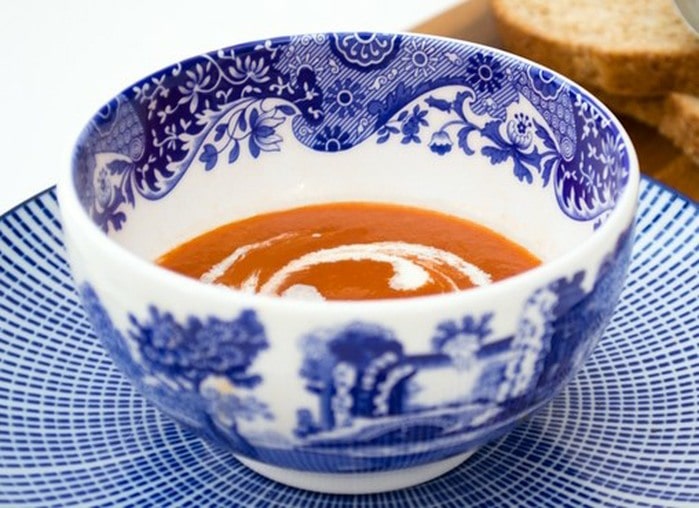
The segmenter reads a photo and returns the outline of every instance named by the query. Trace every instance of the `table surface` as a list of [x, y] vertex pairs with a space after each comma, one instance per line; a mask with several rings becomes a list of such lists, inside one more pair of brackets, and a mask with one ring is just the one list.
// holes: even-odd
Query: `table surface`
[[[285, 34], [342, 30], [413, 31], [473, 40], [496, 46], [498, 42], [487, 0], [402, 0], [400, 10], [393, 3], [358, 0], [350, 2], [330, 2], [326, 0], [258, 0], [243, 7], [229, 0], [200, 0], [195, 3], [182, 0], [122, 0], [118, 3], [86, 0], [24, 0], [0, 3], [0, 43], [5, 49], [2, 55], [3, 78], [0, 82], [0, 109], [4, 120], [0, 125], [0, 148], [4, 157], [0, 172], [0, 214], [29, 197], [54, 184], [67, 166], [73, 143], [81, 129], [96, 110], [118, 92], [143, 76], [184, 58], [237, 43]], [[699, 168], [653, 130], [626, 118], [622, 118], [637, 147], [642, 171], [680, 191], [695, 200], [699, 200]]]

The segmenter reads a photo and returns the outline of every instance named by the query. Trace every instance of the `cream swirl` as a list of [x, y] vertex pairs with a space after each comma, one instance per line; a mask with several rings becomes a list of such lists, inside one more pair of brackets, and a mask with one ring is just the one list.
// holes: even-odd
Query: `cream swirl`
[[[296, 284], [283, 288], [293, 275], [307, 270], [317, 265], [350, 261], [367, 261], [390, 264], [393, 274], [388, 281], [389, 286], [395, 291], [410, 291], [419, 289], [432, 280], [432, 273], [439, 273], [453, 291], [458, 289], [457, 282], [447, 274], [451, 271], [467, 277], [475, 287], [492, 283], [491, 275], [474, 264], [451, 252], [437, 248], [420, 244], [396, 241], [382, 241], [384, 242], [355, 243], [320, 249], [302, 255], [292, 260], [275, 272], [264, 281], [260, 281], [260, 272], [253, 272], [235, 288], [245, 291], [305, 299], [323, 299], [322, 295], [315, 287], [305, 284]], [[199, 278], [205, 282], [214, 283], [238, 262], [254, 250], [268, 247], [277, 242], [288, 240], [290, 234], [283, 234], [264, 241], [239, 247], [235, 251], [215, 265]]]

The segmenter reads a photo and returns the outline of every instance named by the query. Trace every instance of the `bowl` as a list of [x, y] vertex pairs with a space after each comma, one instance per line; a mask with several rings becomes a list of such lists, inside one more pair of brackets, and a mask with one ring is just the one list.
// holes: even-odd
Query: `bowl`
[[[549, 69], [502, 51], [467, 42], [413, 34], [371, 33], [325, 33], [278, 38], [234, 46], [185, 60], [146, 77], [112, 99], [89, 122], [77, 141], [71, 166], [58, 183], [59, 202], [73, 275], [96, 334], [126, 377], [156, 407], [262, 475], [299, 488], [336, 493], [369, 493], [419, 484], [457, 466], [482, 445], [502, 435], [556, 394], [582, 366], [609, 321], [624, 282], [631, 245], [640, 173], [634, 149], [619, 121], [590, 93]], [[157, 266], [155, 258], [198, 234], [238, 219], [306, 205], [352, 201], [387, 203], [425, 208], [467, 219], [494, 230], [539, 256], [542, 265], [507, 279], [472, 289], [416, 298], [349, 301], [310, 301], [255, 294], [204, 283]]]

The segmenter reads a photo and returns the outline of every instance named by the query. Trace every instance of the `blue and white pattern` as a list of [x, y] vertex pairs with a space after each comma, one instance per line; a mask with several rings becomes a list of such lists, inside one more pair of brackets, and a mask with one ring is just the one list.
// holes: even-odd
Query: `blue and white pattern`
[[[487, 48], [414, 35], [351, 33], [309, 35], [275, 39], [226, 49], [187, 60], [136, 83], [99, 112], [83, 134], [74, 156], [79, 195], [94, 221], [105, 230], [119, 230], [140, 200], [158, 200], [170, 192], [188, 171], [232, 171], [244, 159], [259, 159], [294, 145], [320, 152], [346, 151], [363, 143], [421, 145], [437, 157], [485, 157], [523, 183], [547, 188], [564, 215], [596, 226], [603, 221], [627, 181], [629, 158], [606, 113], [582, 98], [586, 93], [544, 71]], [[289, 123], [295, 140], [285, 139], [280, 132]]]
[[[558, 279], [535, 291], [522, 307], [516, 332], [504, 337], [491, 330], [492, 311], [480, 316], [466, 315], [439, 323], [432, 336], [430, 350], [405, 352], [406, 339], [376, 323], [358, 321], [306, 332], [299, 340], [303, 358], [286, 380], [289, 396], [300, 383], [315, 403], [295, 408], [297, 424], [291, 436], [279, 431], [273, 406], [279, 395], [266, 387], [267, 379], [256, 371], [255, 358], [269, 346], [264, 326], [252, 308], [230, 318], [190, 316], [182, 322], [151, 305], [145, 320], [129, 314], [130, 325], [127, 332], [117, 330], [94, 289], [85, 281], [79, 288], [87, 312], [115, 361], [135, 383], [141, 393], [176, 420], [243, 457], [298, 470], [321, 472], [366, 472], [411, 467], [442, 460], [469, 451], [512, 428], [529, 410], [548, 400], [583, 362], [607, 323], [624, 281], [632, 240], [626, 231], [600, 270], [591, 291], [583, 290], [584, 270], [569, 279]], [[277, 369], [265, 373], [274, 378]]]
[[[126, 506], [130, 505], [263, 506], [403, 507], [522, 506], [694, 506], [699, 504], [699, 423], [695, 415], [699, 400], [699, 256], [695, 240], [699, 232], [699, 207], [645, 179], [642, 190], [629, 278], [613, 319], [585, 368], [552, 402], [501, 439], [483, 447], [463, 465], [437, 480], [412, 488], [378, 495], [336, 496], [301, 491], [266, 480], [235, 461], [229, 453], [210, 446], [150, 406], [119, 373], [93, 333], [69, 274], [53, 190], [37, 196], [0, 218], [0, 506]], [[222, 333], [241, 353], [238, 364], [216, 366], [230, 384], [255, 386], [255, 361], [265, 351], [264, 333], [254, 315], [242, 313], [227, 320], [177, 323], [184, 335]], [[358, 378], [369, 387], [400, 357], [390, 346], [365, 367], [359, 378], [344, 367], [336, 371], [333, 426], [350, 421], [358, 410], [347, 396]], [[434, 335], [433, 347], [455, 366], [467, 366], [469, 354], [454, 354], [453, 342], [466, 335], [482, 339], [492, 333], [488, 316], [472, 316], [444, 324]], [[568, 280], [531, 295], [531, 307], [541, 313], [556, 313], [561, 294], [577, 290], [576, 280]], [[218, 390], [211, 392], [210, 405], [235, 405], [237, 413], [261, 422], [270, 417], [265, 407], [252, 398], [217, 398]], [[134, 334], [159, 325], [174, 326], [170, 317], [153, 309], [148, 318], [133, 321]], [[516, 362], [509, 371], [508, 397], [517, 393], [522, 383], [546, 381], [518, 378]], [[580, 352], [562, 350], [557, 358], [561, 368], [542, 371], [565, 376], [564, 359]], [[379, 398], [371, 411], [388, 414], [395, 401]], [[188, 365], [181, 383], [200, 382], [196, 365]], [[153, 334], [142, 343], [142, 353], [160, 344]], [[307, 418], [306, 434], [311, 436], [320, 422]], [[538, 355], [522, 337], [522, 355]], [[525, 312], [521, 317], [535, 325], [537, 312]], [[159, 365], [152, 375], [167, 372], [167, 365]], [[216, 428], [225, 430], [230, 422], [216, 422]], [[553, 333], [565, 333], [561, 323]]]

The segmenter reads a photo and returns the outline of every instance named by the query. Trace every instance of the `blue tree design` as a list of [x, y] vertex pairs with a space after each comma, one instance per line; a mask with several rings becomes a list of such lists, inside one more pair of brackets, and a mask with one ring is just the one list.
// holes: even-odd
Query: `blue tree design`
[[139, 322], [135, 316], [130, 315], [131, 328], [130, 337], [138, 343], [141, 354], [153, 374], [161, 374], [184, 385], [198, 387], [207, 376], [225, 376], [235, 385], [248, 388], [256, 386], [261, 380], [260, 376], [247, 372], [258, 354], [268, 346], [264, 328], [253, 310], [243, 310], [238, 317], [231, 320], [223, 320], [217, 317], [210, 317], [204, 320], [194, 316], [190, 317], [185, 324], [179, 323], [171, 313], [158, 310], [155, 306], [151, 306], [147, 320]]
[[212, 439], [227, 443], [240, 453], [255, 457], [255, 449], [239, 431], [238, 420], [259, 418], [272, 419], [272, 415], [265, 403], [256, 399], [253, 394], [243, 395], [229, 391], [233, 386], [250, 390], [262, 381], [261, 375], [248, 372], [258, 354], [269, 346], [264, 328], [253, 310], [244, 310], [235, 318], [226, 320], [213, 316], [203, 319], [191, 315], [185, 323], [178, 322], [172, 314], [150, 306], [148, 318], [139, 322], [135, 316], [129, 315], [131, 324], [130, 337], [137, 342], [145, 366], [151, 375], [165, 377], [164, 383], [172, 391], [173, 383], [186, 393], [191, 390], [201, 394], [203, 404], [202, 413], [197, 415], [203, 423], [202, 431]]
[[453, 320], [444, 321], [437, 327], [437, 333], [432, 340], [432, 345], [434, 350], [445, 355], [450, 358], [453, 365], [459, 369], [468, 369], [480, 351], [483, 341], [492, 334], [490, 324], [493, 314], [487, 313], [477, 319], [469, 315], [464, 316], [460, 322]]
[[133, 379], [138, 379], [144, 375], [144, 370], [142, 366], [132, 358], [128, 345], [119, 331], [114, 325], [108, 313], [94, 289], [89, 283], [82, 283], [79, 288], [80, 295], [87, 315], [94, 329], [99, 336], [102, 343], [106, 349], [127, 376]]

